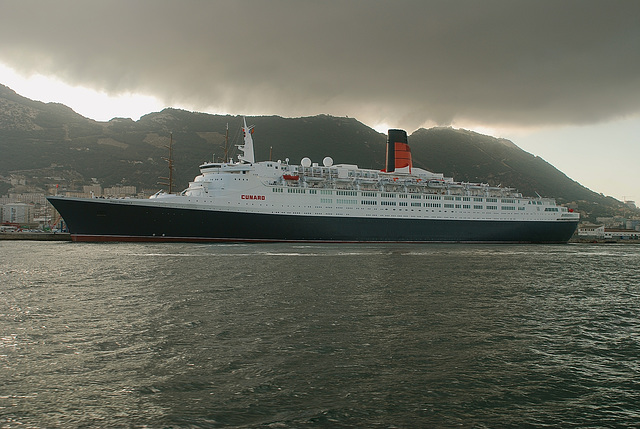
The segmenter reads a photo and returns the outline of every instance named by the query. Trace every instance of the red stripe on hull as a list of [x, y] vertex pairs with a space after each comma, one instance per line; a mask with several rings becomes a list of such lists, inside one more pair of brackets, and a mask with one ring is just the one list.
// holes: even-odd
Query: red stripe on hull
[[457, 241], [437, 240], [433, 241], [381, 240], [302, 240], [280, 239], [257, 239], [235, 238], [213, 238], [191, 237], [187, 238], [179, 237], [152, 237], [130, 236], [94, 235], [71, 234], [72, 242], [144, 242], [167, 243], [304, 243], [327, 244], [404, 244], [462, 243], [473, 244], [528, 244], [532, 241], [471, 241], [463, 240]]

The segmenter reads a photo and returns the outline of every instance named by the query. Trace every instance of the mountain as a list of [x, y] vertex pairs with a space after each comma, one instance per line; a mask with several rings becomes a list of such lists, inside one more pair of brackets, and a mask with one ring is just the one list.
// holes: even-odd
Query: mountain
[[[34, 101], [18, 95], [8, 87], [0, 85], [0, 177], [0, 195], [18, 187], [47, 189], [57, 184], [70, 189], [97, 181], [104, 187], [119, 185], [134, 185], [140, 188], [159, 189], [158, 178], [167, 175], [168, 144], [172, 140], [176, 188], [182, 189], [199, 173], [198, 165], [215, 157], [219, 159], [224, 155], [225, 135], [228, 123], [230, 144], [240, 144], [242, 140], [240, 129], [242, 118], [238, 116], [213, 115], [174, 109], [167, 109], [146, 115], [138, 120], [115, 118], [107, 122], [99, 122], [83, 117], [64, 105]], [[517, 188], [524, 194], [554, 197], [564, 203], [570, 203], [588, 216], [610, 216], [620, 213], [626, 207], [618, 200], [595, 193], [569, 178], [544, 160], [522, 150], [510, 141], [448, 127], [416, 130], [409, 138], [415, 166], [454, 177], [458, 180], [508, 185]], [[351, 118], [321, 115], [312, 117], [290, 118], [267, 116], [247, 118], [247, 122], [255, 126], [254, 142], [257, 160], [290, 158], [293, 163], [308, 155], [315, 163], [330, 155], [336, 162], [355, 164], [368, 168], [384, 168], [386, 136]], [[230, 153], [237, 156], [237, 150]]]
[[415, 166], [442, 173], [461, 181], [478, 182], [515, 187], [526, 196], [542, 196], [553, 197], [562, 204], [569, 204], [580, 211], [584, 218], [595, 222], [595, 218], [601, 216], [622, 216], [629, 214], [629, 207], [616, 199], [594, 192], [568, 177], [543, 159], [521, 149], [509, 140], [492, 137], [470, 131], [448, 128], [433, 128], [428, 130], [422, 129], [418, 130], [409, 137]]

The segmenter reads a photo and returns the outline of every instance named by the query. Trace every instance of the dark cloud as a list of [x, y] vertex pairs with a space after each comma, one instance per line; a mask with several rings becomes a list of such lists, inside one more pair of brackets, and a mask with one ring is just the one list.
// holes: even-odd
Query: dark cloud
[[327, 1], [272, 0], [268, 1], [133, 1], [127, 0], [91, 1], [1, 1], [0, 61], [24, 72], [54, 74], [64, 80], [112, 92], [140, 92], [156, 95], [170, 105], [189, 105], [198, 110], [215, 109], [236, 113], [294, 116], [324, 113], [353, 116], [372, 125], [381, 121], [411, 129], [429, 121], [445, 124], [455, 120], [504, 125], [577, 124], [603, 121], [640, 113], [640, 1], [555, 0]]

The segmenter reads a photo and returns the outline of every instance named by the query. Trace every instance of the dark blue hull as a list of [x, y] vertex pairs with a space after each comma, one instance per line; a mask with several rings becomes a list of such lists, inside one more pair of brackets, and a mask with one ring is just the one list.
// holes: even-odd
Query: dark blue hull
[[78, 199], [50, 197], [50, 201], [65, 220], [74, 241], [264, 241], [341, 242], [463, 242], [506, 243], [566, 243], [577, 229], [577, 221], [526, 221], [440, 220], [307, 216], [213, 211], [114, 203], [99, 199]]

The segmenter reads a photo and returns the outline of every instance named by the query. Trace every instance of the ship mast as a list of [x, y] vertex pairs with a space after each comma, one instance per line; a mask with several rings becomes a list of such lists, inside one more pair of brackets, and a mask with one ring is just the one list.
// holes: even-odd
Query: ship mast
[[229, 131], [228, 122], [226, 125], [225, 141], [224, 150], [224, 163], [227, 163], [228, 161], [228, 141]]
[[158, 177], [164, 180], [167, 182], [158, 182], [158, 184], [168, 186], [168, 192], [169, 194], [173, 193], [173, 182], [174, 184], [173, 177], [174, 168], [173, 159], [173, 148], [172, 131], [170, 134], [170, 141], [168, 146], [164, 146], [169, 149], [169, 154], [168, 158], [164, 157], [162, 158], [168, 163], [169, 173], [168, 177]]

